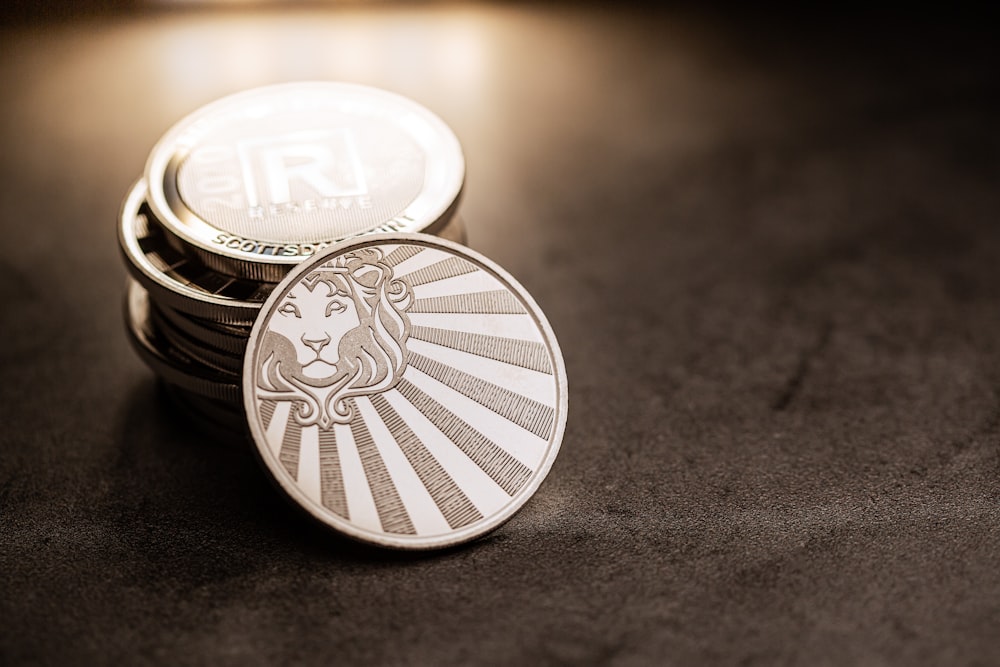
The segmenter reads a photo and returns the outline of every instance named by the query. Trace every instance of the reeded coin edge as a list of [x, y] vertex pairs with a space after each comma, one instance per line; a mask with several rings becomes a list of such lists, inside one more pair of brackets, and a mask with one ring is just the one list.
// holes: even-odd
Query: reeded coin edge
[[151, 305], [149, 312], [149, 319], [152, 324], [164, 338], [165, 342], [192, 360], [221, 373], [238, 374], [242, 371], [242, 353], [238, 351], [229, 353], [213, 347], [196, 339], [180, 330]]
[[[271, 264], [260, 261], [256, 258], [267, 256], [253, 254], [237, 261], [228, 256], [218, 254], [217, 248], [207, 249], [189, 244], [188, 241], [170, 233], [168, 229], [161, 225], [165, 233], [166, 240], [176, 251], [194, 256], [201, 264], [221, 274], [242, 279], [270, 283], [276, 283], [282, 279], [292, 267], [321, 253], [334, 242], [326, 243], [313, 255], [298, 255], [296, 262], [281, 264]], [[467, 235], [464, 221], [457, 211], [461, 196], [461, 191], [452, 205], [438, 221], [426, 227], [418, 232], [437, 236], [465, 244]], [[375, 233], [385, 233], [384, 230], [360, 232], [339, 240], [341, 241]]]
[[228, 332], [221, 327], [226, 325], [217, 325], [213, 326], [201, 323], [198, 318], [184, 314], [177, 310], [163, 304], [153, 301], [150, 306], [154, 319], [163, 319], [174, 329], [185, 334], [189, 338], [209, 347], [237, 358], [241, 367], [247, 339], [249, 332], [249, 326], [245, 335], [239, 336]]
[[[229, 262], [237, 264], [231, 273], [252, 278], [265, 277], [282, 278], [276, 273], [317, 255], [264, 255], [211, 244], [209, 240], [224, 232], [192, 211], [176, 196], [180, 213], [172, 207], [172, 188], [163, 187], [186, 154], [187, 147], [179, 143], [186, 133], [207, 117], [234, 104], [284, 90], [309, 89], [321, 92], [335, 86], [343, 90], [381, 98], [403, 106], [417, 115], [436, 131], [455, 164], [448, 168], [442, 168], [439, 178], [444, 184], [441, 195], [431, 196], [423, 192], [397, 217], [382, 224], [407, 219], [404, 232], [421, 232], [447, 223], [454, 213], [463, 191], [465, 175], [465, 161], [460, 142], [452, 129], [435, 113], [417, 102], [402, 95], [374, 87], [344, 82], [302, 81], [263, 86], [227, 95], [193, 111], [169, 128], [151, 151], [143, 175], [149, 186], [148, 203], [166, 231], [202, 253], [208, 253], [216, 271]], [[336, 243], [343, 239], [330, 239], [328, 243]]]
[[[372, 234], [343, 241], [295, 267], [271, 293], [253, 327], [244, 359], [242, 383], [243, 403], [256, 454], [271, 478], [292, 501], [323, 525], [355, 540], [383, 547], [402, 550], [428, 550], [446, 548], [469, 541], [493, 531], [509, 520], [536, 492], [547, 476], [560, 450], [567, 420], [568, 402], [566, 370], [560, 347], [549, 322], [536, 302], [520, 283], [496, 263], [479, 253], [457, 243], [424, 234], [394, 233], [390, 234]], [[553, 434], [541, 463], [526, 486], [502, 508], [484, 520], [463, 528], [437, 536], [406, 537], [363, 529], [335, 515], [304, 494], [271, 452], [259, 423], [254, 373], [258, 339], [285, 292], [316, 267], [337, 256], [353, 249], [389, 243], [410, 244], [446, 250], [475, 263], [502, 283], [520, 300], [541, 332], [550, 353], [555, 379], [557, 417]]]
[[[137, 290], [145, 292], [139, 283], [130, 279], [126, 286], [123, 308], [123, 313], [126, 324], [127, 338], [140, 357], [151, 370], [164, 380], [178, 385], [191, 392], [207, 398], [238, 405], [240, 401], [241, 385], [234, 376], [232, 383], [215, 379], [221, 374], [192, 362], [183, 368], [178, 361], [167, 357], [159, 351], [146, 333], [137, 326], [134, 318], [141, 314], [133, 312], [133, 303], [139, 294]], [[144, 295], [148, 300], [148, 292]]]

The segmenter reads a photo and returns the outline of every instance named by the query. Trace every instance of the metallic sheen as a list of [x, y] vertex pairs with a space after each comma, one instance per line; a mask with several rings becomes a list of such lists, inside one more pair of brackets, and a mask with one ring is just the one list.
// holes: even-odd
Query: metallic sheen
[[196, 361], [170, 345], [152, 323], [148, 293], [135, 280], [129, 280], [127, 287], [124, 313], [129, 340], [145, 363], [156, 373], [167, 382], [199, 396], [229, 404], [238, 404], [240, 394], [239, 375], [220, 372]]
[[477, 538], [509, 519], [538, 488], [556, 457], [565, 427], [567, 401], [565, 368], [555, 336], [537, 304], [509, 274], [488, 259], [460, 245], [425, 235], [386, 234], [346, 241], [295, 268], [270, 295], [253, 329], [243, 366], [243, 403], [260, 458], [283, 490], [313, 517], [350, 537], [387, 547], [415, 550], [444, 547]]
[[155, 302], [183, 312], [189, 315], [227, 324], [249, 326], [256, 318], [263, 303], [274, 284], [239, 279], [222, 275], [185, 256], [165, 242], [161, 227], [151, 220], [143, 205], [147, 187], [141, 179], [132, 188], [124, 201], [119, 218], [119, 243], [130, 273], [150, 294]]
[[152, 151], [146, 167], [150, 208], [176, 246], [193, 251], [202, 262], [219, 272], [253, 280], [277, 281], [295, 264], [338, 240], [376, 231], [422, 231], [437, 233], [454, 213], [464, 180], [464, 160], [457, 138], [441, 119], [415, 102], [389, 92], [349, 83], [305, 82], [262, 87], [225, 97], [194, 112], [170, 129]]

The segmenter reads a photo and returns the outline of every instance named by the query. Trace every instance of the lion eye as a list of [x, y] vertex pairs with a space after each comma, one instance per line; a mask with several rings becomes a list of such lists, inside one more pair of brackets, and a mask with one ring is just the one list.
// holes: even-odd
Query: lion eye
[[293, 315], [297, 318], [301, 318], [301, 314], [298, 308], [294, 303], [287, 302], [278, 309], [278, 312], [286, 316]]
[[328, 303], [326, 310], [327, 317], [333, 313], [343, 313], [347, 308], [346, 304], [339, 300], [335, 299]]

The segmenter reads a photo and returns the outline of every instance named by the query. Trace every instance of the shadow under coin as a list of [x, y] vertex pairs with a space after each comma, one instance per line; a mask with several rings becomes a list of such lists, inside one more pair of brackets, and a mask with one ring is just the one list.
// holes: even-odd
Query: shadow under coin
[[385, 550], [357, 543], [317, 525], [287, 501], [260, 468], [249, 436], [222, 438], [208, 432], [160, 383], [148, 382], [136, 387], [122, 413], [119, 433], [120, 453], [109, 472], [109, 506], [105, 509], [130, 562], [125, 568], [137, 581], [186, 588], [242, 579], [252, 581], [262, 573], [277, 574], [276, 569], [334, 573], [345, 568], [391, 566], [446, 556], [454, 550], [412, 553]]

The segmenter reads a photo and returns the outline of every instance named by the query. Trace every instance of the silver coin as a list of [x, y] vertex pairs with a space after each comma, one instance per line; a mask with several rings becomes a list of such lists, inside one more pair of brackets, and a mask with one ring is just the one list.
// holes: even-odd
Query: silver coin
[[128, 338], [144, 362], [158, 375], [166, 381], [203, 397], [236, 405], [241, 400], [240, 379], [238, 375], [216, 371], [201, 364], [169, 345], [152, 324], [150, 317], [149, 295], [135, 280], [130, 280], [126, 289], [125, 316]]
[[152, 220], [144, 208], [146, 189], [145, 182], [141, 180], [134, 185], [125, 198], [119, 218], [119, 242], [130, 273], [150, 294], [157, 303], [191, 315], [222, 323], [249, 326], [257, 317], [262, 303], [275, 285], [259, 281], [243, 280], [220, 274], [183, 255], [167, 243], [161, 227]]
[[145, 170], [151, 210], [168, 232], [214, 270], [256, 280], [278, 281], [294, 264], [338, 240], [377, 231], [438, 231], [454, 213], [464, 180], [464, 159], [456, 136], [440, 118], [413, 101], [382, 90], [347, 83], [309, 82], [268, 86], [225, 97], [192, 113], [170, 129], [153, 149]]
[[237, 357], [242, 360], [251, 328], [224, 324], [187, 315], [181, 312], [158, 303], [152, 302], [151, 307], [154, 320], [160, 318], [169, 323], [173, 328], [182, 332], [191, 338], [210, 347]]
[[162, 335], [167, 344], [198, 363], [221, 372], [237, 375], [242, 372], [242, 356], [220, 350], [194, 338], [178, 328], [155, 307], [150, 307], [149, 312], [150, 319], [154, 328]]
[[261, 460], [282, 489], [314, 518], [350, 537], [383, 546], [405, 549], [439, 548], [471, 540], [501, 525], [538, 489], [556, 457], [564, 431], [567, 407], [566, 371], [555, 336], [538, 306], [513, 278], [490, 260], [457, 244], [424, 235], [373, 235], [345, 242], [295, 268], [270, 295], [250, 336], [243, 373], [243, 398], [251, 433]]

